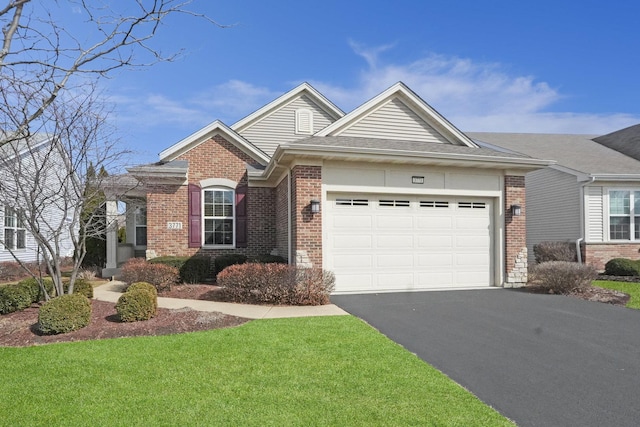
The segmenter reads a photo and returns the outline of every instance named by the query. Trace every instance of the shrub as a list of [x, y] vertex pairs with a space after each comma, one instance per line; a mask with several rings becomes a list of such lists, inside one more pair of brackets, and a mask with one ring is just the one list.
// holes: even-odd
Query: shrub
[[536, 265], [532, 268], [528, 283], [550, 292], [561, 294], [567, 294], [574, 290], [587, 288], [591, 286], [591, 282], [596, 278], [597, 274], [596, 270], [591, 266], [572, 262], [562, 261], [550, 261]]
[[618, 276], [640, 276], [640, 260], [634, 260], [622, 258], [615, 258], [608, 261], [605, 265], [605, 274], [609, 275]]
[[[74, 287], [73, 292], [74, 294], [79, 293], [90, 299], [93, 298], [93, 287], [88, 281], [81, 279], [76, 279], [74, 283]], [[69, 284], [64, 282], [63, 286], [65, 294], [68, 292]]]
[[146, 290], [150, 292], [155, 296], [157, 297], [157, 289], [151, 284], [147, 282], [137, 282], [130, 285], [126, 288], [126, 292], [141, 289]]
[[29, 307], [33, 301], [32, 293], [30, 292], [30, 288], [26, 286], [15, 284], [5, 285], [0, 287], [0, 314], [6, 314], [25, 309]]
[[79, 270], [77, 277], [84, 280], [90, 281], [95, 280], [98, 274], [97, 269], [84, 269], [80, 271]]
[[136, 321], [147, 320], [155, 316], [157, 312], [157, 296], [148, 290], [140, 288], [129, 290], [120, 296], [115, 306], [115, 308], [122, 322], [132, 322]]
[[[10, 261], [5, 262], [0, 262], [0, 281], [5, 282], [17, 281], [29, 277], [29, 275], [21, 265], [16, 262]], [[23, 265], [30, 270], [28, 271], [36, 272], [40, 274], [45, 274], [46, 272], [45, 265], [34, 262], [27, 262]]]
[[[17, 284], [28, 288], [32, 298], [32, 302], [37, 302], [45, 300], [45, 296], [41, 289], [39, 281], [35, 278], [32, 277], [22, 280]], [[47, 292], [50, 297], [54, 297], [54, 290], [53, 281], [49, 278], [43, 278], [42, 282]]]
[[540, 264], [549, 261], [556, 261], [577, 262], [577, 254], [575, 245], [569, 242], [551, 241], [544, 241], [533, 246], [533, 250], [536, 263]]
[[232, 265], [243, 264], [247, 262], [247, 256], [240, 254], [230, 254], [228, 255], [222, 255], [215, 258], [214, 263], [215, 271], [216, 275], [223, 271], [227, 267]]
[[262, 254], [253, 258], [252, 262], [263, 263], [278, 263], [287, 264], [287, 260], [281, 256], [268, 254]]
[[305, 269], [296, 269], [296, 267], [284, 264], [271, 263], [267, 264], [251, 263], [237, 265], [231, 265], [218, 275], [218, 284], [221, 288], [221, 293], [224, 298], [236, 302], [248, 302], [268, 304], [305, 305], [320, 305], [329, 303], [329, 294], [333, 289], [335, 280], [332, 273], [315, 268]]
[[150, 263], [168, 265], [177, 268], [179, 272], [180, 281], [184, 283], [201, 283], [211, 275], [211, 258], [203, 256], [195, 256], [193, 257], [160, 257], [149, 260]]
[[120, 278], [128, 285], [137, 282], [148, 282], [155, 286], [158, 291], [170, 289], [172, 285], [176, 283], [179, 279], [178, 270], [174, 267], [162, 264], [152, 264], [141, 258], [133, 258], [126, 262], [122, 269]]
[[78, 292], [70, 295], [67, 294], [54, 298], [43, 304], [39, 311], [38, 320], [38, 328], [44, 334], [57, 334], [71, 332], [83, 328], [89, 324], [91, 317], [91, 304], [88, 298]]

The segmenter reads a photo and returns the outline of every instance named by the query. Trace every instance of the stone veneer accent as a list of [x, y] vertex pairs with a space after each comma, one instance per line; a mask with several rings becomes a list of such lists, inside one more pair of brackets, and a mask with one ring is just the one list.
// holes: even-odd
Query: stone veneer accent
[[[275, 192], [273, 188], [248, 187], [247, 199], [248, 244], [246, 248], [224, 249], [188, 248], [188, 199], [187, 184], [175, 186], [155, 186], [147, 192], [147, 254], [158, 256], [192, 256], [196, 254], [214, 256], [225, 254], [245, 254], [249, 256], [271, 253], [276, 246], [275, 239]], [[216, 135], [178, 157], [179, 160], [187, 160], [189, 164], [188, 182], [199, 185], [200, 180], [210, 178], [226, 178], [244, 186], [247, 182], [246, 165], [255, 163], [255, 161], [221, 136]], [[183, 225], [182, 230], [167, 230], [168, 221], [180, 221]]]
[[318, 267], [322, 267], [322, 216], [323, 206], [319, 214], [312, 214], [310, 204], [311, 199], [322, 200], [322, 171], [321, 166], [312, 166], [300, 165], [294, 167], [291, 172], [292, 182], [292, 248], [295, 258], [294, 262], [298, 265]]
[[588, 243], [583, 245], [583, 262], [593, 266], [600, 271], [604, 270], [606, 262], [614, 258], [619, 258], [640, 259], [640, 244], [628, 243]]
[[[524, 176], [514, 176], [508, 175], [504, 177], [504, 182], [505, 242], [505, 287], [517, 287], [524, 286], [527, 281], [527, 259], [526, 236], [526, 205], [525, 182]], [[511, 205], [521, 205], [521, 216], [513, 216], [511, 212]]]

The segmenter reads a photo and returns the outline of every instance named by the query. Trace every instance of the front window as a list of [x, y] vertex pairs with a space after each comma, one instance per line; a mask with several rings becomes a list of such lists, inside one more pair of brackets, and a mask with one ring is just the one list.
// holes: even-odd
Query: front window
[[17, 249], [22, 249], [26, 248], [26, 232], [22, 220], [18, 214], [18, 211], [8, 206], [5, 206], [4, 215], [4, 245], [6, 249], [14, 250]]
[[640, 191], [618, 190], [611, 190], [609, 193], [609, 234], [610, 240], [640, 240]]
[[204, 192], [204, 245], [215, 245], [234, 246], [234, 191], [226, 189], [206, 189]]
[[138, 246], [147, 246], [147, 215], [146, 208], [137, 208], [135, 212], [135, 244]]

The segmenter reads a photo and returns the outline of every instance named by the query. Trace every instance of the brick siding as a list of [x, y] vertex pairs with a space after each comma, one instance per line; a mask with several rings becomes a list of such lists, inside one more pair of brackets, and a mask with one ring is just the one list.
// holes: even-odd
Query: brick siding
[[[521, 286], [525, 284], [527, 280], [527, 259], [526, 236], [526, 205], [525, 182], [524, 176], [514, 176], [506, 175], [504, 181], [505, 240], [505, 286]], [[511, 205], [521, 205], [521, 216], [513, 216], [511, 212]]]
[[315, 267], [322, 267], [322, 206], [320, 213], [312, 214], [310, 204], [311, 199], [322, 200], [322, 170], [320, 166], [295, 166], [292, 170], [292, 247], [296, 265], [309, 263]]
[[606, 262], [614, 258], [627, 258], [636, 260], [640, 258], [640, 244], [624, 243], [606, 243], [600, 244], [588, 243], [584, 245], [583, 251], [584, 261], [587, 264], [593, 265], [598, 271], [603, 271]]
[[[178, 186], [156, 186], [150, 189], [147, 194], [147, 253], [153, 256], [192, 256], [197, 254], [215, 257], [224, 254], [244, 254], [248, 256], [270, 253], [275, 247], [275, 190], [270, 188], [248, 187], [247, 200], [248, 243], [247, 248], [227, 249], [188, 248], [188, 201], [187, 184]], [[231, 180], [243, 185], [247, 183], [246, 164], [255, 164], [256, 162], [236, 147], [218, 135], [202, 143], [178, 157], [179, 160], [187, 160], [189, 165], [188, 182], [199, 185], [200, 180], [210, 178], [222, 178]], [[183, 225], [182, 230], [169, 230], [166, 223], [171, 221], [180, 221]]]

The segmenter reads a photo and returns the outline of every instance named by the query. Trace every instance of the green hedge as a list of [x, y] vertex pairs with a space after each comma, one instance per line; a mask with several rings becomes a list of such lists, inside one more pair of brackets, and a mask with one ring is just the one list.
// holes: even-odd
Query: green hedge
[[608, 261], [605, 265], [605, 275], [622, 276], [640, 276], [640, 260], [634, 260], [622, 258], [615, 258]]
[[183, 283], [201, 283], [211, 276], [211, 258], [205, 256], [183, 257], [165, 256], [167, 257], [160, 257], [149, 260], [150, 263], [168, 265], [177, 268], [179, 272], [180, 280]]
[[223, 270], [229, 266], [239, 264], [243, 264], [247, 262], [247, 256], [240, 254], [229, 254], [227, 255], [221, 255], [215, 258], [214, 262], [216, 275], [223, 271]]
[[89, 299], [80, 293], [76, 293], [69, 295], [67, 294], [54, 298], [47, 302], [40, 308], [38, 318], [38, 328], [44, 334], [57, 334], [71, 332], [83, 328], [89, 324], [91, 317], [91, 304]]
[[33, 297], [29, 287], [16, 284], [11, 284], [0, 287], [0, 314], [6, 314], [25, 309], [29, 307], [33, 301]]
[[115, 308], [122, 322], [132, 322], [136, 321], [147, 320], [155, 316], [157, 312], [157, 296], [152, 293], [151, 291], [137, 287], [122, 294], [116, 303]]
[[[30, 293], [32, 297], [32, 302], [37, 302], [42, 301], [46, 298], [40, 287], [39, 281], [34, 278], [29, 278], [21, 280], [18, 284], [27, 288], [28, 288]], [[50, 298], [55, 296], [53, 282], [50, 278], [42, 278], [43, 284]]]

